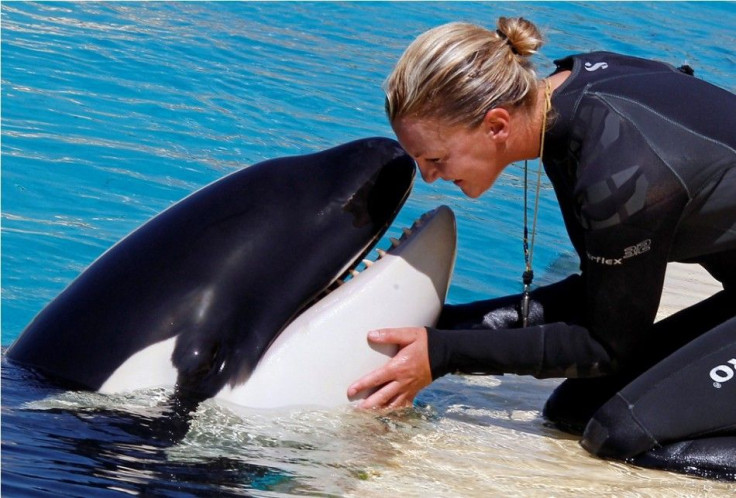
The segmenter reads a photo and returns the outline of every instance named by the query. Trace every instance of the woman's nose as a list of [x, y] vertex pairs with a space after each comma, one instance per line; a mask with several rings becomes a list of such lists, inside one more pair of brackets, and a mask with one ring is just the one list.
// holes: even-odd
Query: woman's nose
[[419, 164], [419, 168], [423, 179], [426, 183], [432, 183], [438, 179], [439, 175], [437, 168], [430, 164], [425, 163], [420, 165]]

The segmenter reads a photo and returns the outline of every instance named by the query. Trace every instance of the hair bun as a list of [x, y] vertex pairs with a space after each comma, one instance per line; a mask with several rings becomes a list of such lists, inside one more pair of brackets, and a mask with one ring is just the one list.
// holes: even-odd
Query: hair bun
[[541, 33], [533, 23], [521, 17], [513, 18], [500, 17], [498, 20], [496, 33], [508, 44], [513, 53], [525, 57], [533, 55], [540, 49], [544, 42]]

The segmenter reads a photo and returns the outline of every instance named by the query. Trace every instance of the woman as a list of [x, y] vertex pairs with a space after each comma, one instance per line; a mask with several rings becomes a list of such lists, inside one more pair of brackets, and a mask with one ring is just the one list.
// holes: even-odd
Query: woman
[[[570, 238], [581, 260], [581, 274], [531, 292], [527, 304], [519, 296], [446, 307], [437, 328], [386, 329], [368, 333], [371, 342], [399, 344], [397, 357], [349, 387], [349, 396], [368, 388], [379, 388], [361, 404], [366, 408], [402, 407], [434, 379], [451, 372], [528, 374], [537, 377], [567, 377], [545, 405], [545, 415], [566, 430], [584, 430], [582, 446], [601, 457], [658, 461], [669, 467], [675, 451], [682, 455], [684, 444], [707, 455], [723, 452], [721, 462], [735, 465], [736, 429], [736, 173], [736, 96], [696, 78], [689, 67], [677, 69], [662, 63], [603, 52], [576, 55], [557, 61], [555, 73], [539, 82], [529, 59], [543, 44], [538, 28], [524, 19], [500, 18], [495, 31], [455, 22], [426, 32], [410, 44], [387, 81], [386, 113], [401, 144], [415, 159], [425, 181], [451, 180], [472, 198], [488, 190], [509, 163], [541, 157], [556, 193]], [[654, 325], [668, 260], [699, 263], [724, 285], [723, 291]]]

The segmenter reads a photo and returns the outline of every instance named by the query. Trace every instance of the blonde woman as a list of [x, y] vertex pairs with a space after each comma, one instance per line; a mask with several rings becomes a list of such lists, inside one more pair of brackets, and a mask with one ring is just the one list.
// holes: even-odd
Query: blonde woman
[[[499, 18], [496, 30], [463, 23], [446, 24], [422, 34], [406, 49], [386, 83], [386, 113], [401, 144], [414, 157], [425, 181], [452, 181], [470, 198], [486, 192], [509, 163], [541, 157], [557, 196], [571, 241], [581, 260], [581, 274], [521, 295], [446, 307], [436, 329], [411, 328], [370, 331], [371, 342], [399, 344], [400, 352], [384, 366], [351, 385], [349, 396], [369, 387], [378, 389], [361, 404], [365, 408], [394, 408], [410, 404], [417, 393], [434, 379], [448, 373], [528, 374], [537, 377], [567, 377], [546, 404], [544, 414], [563, 429], [583, 432], [582, 446], [598, 456], [632, 460], [645, 465], [706, 474], [736, 472], [736, 281], [736, 96], [696, 78], [688, 66], [677, 69], [668, 64], [604, 52], [581, 54], [558, 60], [553, 75], [539, 80], [529, 59], [543, 45], [540, 31], [524, 18]], [[723, 292], [654, 325], [668, 261], [699, 263], [724, 285]], [[530, 265], [525, 273], [527, 288], [532, 276]]]

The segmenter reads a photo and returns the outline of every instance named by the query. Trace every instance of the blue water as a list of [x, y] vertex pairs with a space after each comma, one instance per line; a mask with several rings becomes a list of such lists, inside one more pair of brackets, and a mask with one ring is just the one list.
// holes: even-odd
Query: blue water
[[[551, 60], [577, 51], [608, 50], [692, 65], [699, 77], [736, 92], [736, 4], [730, 3], [268, 3], [87, 3], [2, 3], [2, 346], [9, 346], [35, 314], [101, 253], [140, 224], [189, 193], [234, 170], [268, 158], [317, 151], [364, 136], [393, 136], [384, 116], [381, 83], [406, 45], [420, 32], [446, 21], [461, 20], [491, 25], [498, 16], [524, 15], [544, 29], [549, 39], [537, 60], [540, 75], [552, 70]], [[97, 399], [37, 406], [29, 403], [63, 394], [2, 360], [2, 492], [8, 496], [54, 495], [85, 496], [123, 491], [175, 496], [211, 494], [349, 494], [376, 456], [367, 455], [357, 468], [336, 463], [294, 443], [285, 456], [259, 463], [272, 441], [228, 454], [222, 439], [208, 443], [223, 450], [215, 457], [176, 460], [141, 428], [156, 418], [149, 413], [99, 409]], [[388, 237], [437, 204], [449, 204], [458, 214], [459, 253], [449, 301], [461, 302], [518, 291], [523, 262], [521, 247], [521, 167], [511, 166], [490, 193], [477, 200], [465, 199], [453, 185], [417, 183]], [[534, 266], [540, 281], [552, 280], [576, 268], [549, 182], [544, 181]], [[440, 395], [442, 389], [430, 387], [422, 396], [437, 405], [424, 430], [431, 430], [433, 417], [452, 417]], [[466, 403], [506, 404], [516, 388], [513, 383], [503, 401], [480, 398], [468, 383]], [[299, 465], [302, 458], [333, 469], [339, 478], [315, 477], [312, 465]], [[411, 417], [380, 426], [400, 438]], [[368, 432], [375, 427], [367, 418], [352, 429]]]

